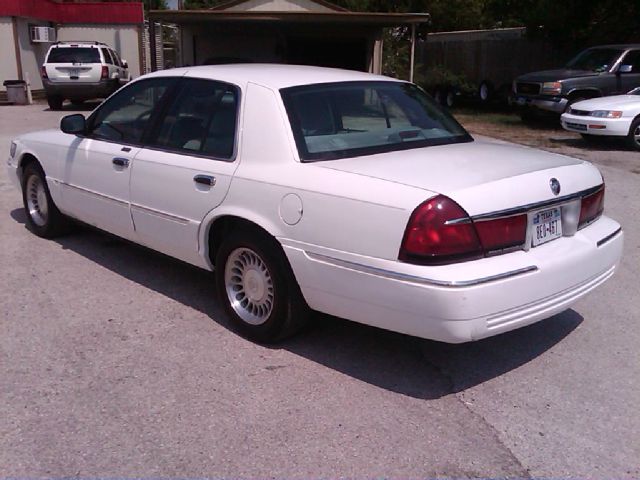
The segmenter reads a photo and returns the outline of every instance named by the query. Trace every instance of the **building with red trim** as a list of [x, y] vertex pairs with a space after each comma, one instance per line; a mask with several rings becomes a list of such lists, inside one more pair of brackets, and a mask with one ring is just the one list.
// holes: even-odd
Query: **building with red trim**
[[129, 64], [131, 74], [134, 78], [142, 72], [142, 41], [144, 14], [142, 2], [92, 2], [86, 1], [69, 3], [58, 0], [1, 0], [0, 5], [0, 43], [3, 47], [0, 51], [0, 87], [4, 80], [25, 79], [35, 91], [43, 88], [40, 76], [40, 69], [47, 51], [52, 42], [69, 40], [82, 41], [101, 41], [113, 47]]

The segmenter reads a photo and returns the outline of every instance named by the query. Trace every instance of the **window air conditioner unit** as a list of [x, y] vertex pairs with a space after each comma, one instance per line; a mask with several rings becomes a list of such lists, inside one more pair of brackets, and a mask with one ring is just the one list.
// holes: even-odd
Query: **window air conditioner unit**
[[56, 41], [56, 32], [55, 28], [42, 26], [30, 26], [30, 38], [32, 43], [52, 43]]

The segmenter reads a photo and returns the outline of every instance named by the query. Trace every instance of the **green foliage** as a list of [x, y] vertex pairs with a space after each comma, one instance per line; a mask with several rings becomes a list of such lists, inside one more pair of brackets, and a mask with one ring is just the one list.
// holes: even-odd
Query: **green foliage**
[[144, 9], [147, 10], [160, 10], [167, 9], [167, 7], [166, 0], [141, 0], [143, 1]]
[[185, 9], [194, 9], [209, 8], [214, 7], [222, 3], [224, 3], [229, 0], [184, 0], [183, 3]]
[[449, 88], [453, 88], [461, 93], [465, 95], [473, 95], [476, 89], [475, 85], [468, 81], [464, 75], [456, 74], [442, 66], [438, 65], [428, 68], [421, 77], [415, 79], [415, 82], [428, 91], [431, 92], [440, 87]]

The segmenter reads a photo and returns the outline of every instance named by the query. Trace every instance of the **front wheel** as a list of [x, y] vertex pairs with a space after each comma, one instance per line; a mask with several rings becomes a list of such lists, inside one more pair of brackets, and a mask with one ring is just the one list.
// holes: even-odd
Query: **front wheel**
[[51, 197], [43, 170], [37, 163], [30, 163], [24, 168], [24, 172], [22, 176], [22, 185], [23, 203], [26, 215], [26, 222], [29, 229], [38, 236], [45, 238], [52, 238], [63, 233], [66, 229], [68, 223], [66, 217], [58, 210]]
[[224, 240], [217, 254], [215, 272], [217, 294], [233, 324], [242, 335], [257, 342], [270, 343], [280, 340], [295, 333], [306, 323], [308, 316], [308, 309], [284, 255], [273, 240], [265, 235], [250, 231], [237, 231]]
[[47, 96], [47, 102], [50, 108], [50, 110], [61, 110], [63, 105], [64, 100], [61, 96], [57, 95], [50, 95], [52, 96]]
[[636, 118], [632, 123], [627, 137], [627, 144], [632, 148], [636, 150], [640, 150], [640, 118]]

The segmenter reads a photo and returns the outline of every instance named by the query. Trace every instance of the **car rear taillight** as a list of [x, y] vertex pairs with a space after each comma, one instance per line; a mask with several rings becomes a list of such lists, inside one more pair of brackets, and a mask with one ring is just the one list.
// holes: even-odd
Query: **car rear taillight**
[[526, 213], [525, 214], [482, 221], [477, 221], [474, 223], [481, 243], [486, 253], [497, 250], [523, 245], [526, 239], [527, 217]]
[[456, 262], [464, 259], [481, 258], [484, 253], [474, 225], [465, 210], [447, 196], [439, 195], [418, 206], [411, 215], [403, 239], [398, 259], [410, 263], [429, 264], [433, 265]]
[[108, 78], [109, 72], [107, 66], [102, 66], [101, 75], [101, 80], [109, 79]]
[[578, 227], [579, 229], [596, 220], [602, 213], [604, 209], [604, 201], [605, 187], [603, 183], [602, 188], [595, 192], [582, 198], [581, 204], [581, 208]]
[[466, 260], [481, 258], [495, 251], [523, 245], [526, 239], [527, 215], [523, 214], [474, 222], [463, 208], [446, 196], [438, 195], [417, 207], [412, 214], [406, 228], [399, 255], [399, 260], [409, 263], [429, 265], [439, 265]]
[[48, 76], [47, 71], [45, 66], [42, 66], [41, 69], [41, 77], [44, 79], [48, 79]]

